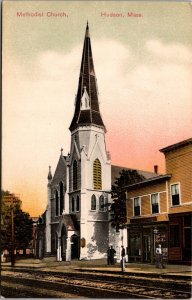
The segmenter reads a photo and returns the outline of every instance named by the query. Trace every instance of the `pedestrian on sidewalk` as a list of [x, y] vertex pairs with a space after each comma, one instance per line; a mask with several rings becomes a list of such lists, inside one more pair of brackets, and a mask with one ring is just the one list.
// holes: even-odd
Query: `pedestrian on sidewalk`
[[107, 265], [110, 265], [111, 263], [111, 258], [110, 251], [110, 247], [108, 247], [107, 252]]
[[110, 251], [110, 259], [111, 265], [114, 265], [115, 264], [114, 257], [114, 256], [116, 252], [114, 248], [112, 247], [114, 246], [111, 246]]
[[156, 268], [161, 268], [159, 269], [165, 268], [163, 264], [163, 257], [161, 245], [160, 243], [156, 249]]
[[123, 245], [120, 247], [122, 247], [121, 254], [121, 267], [123, 273], [125, 270], [125, 249]]

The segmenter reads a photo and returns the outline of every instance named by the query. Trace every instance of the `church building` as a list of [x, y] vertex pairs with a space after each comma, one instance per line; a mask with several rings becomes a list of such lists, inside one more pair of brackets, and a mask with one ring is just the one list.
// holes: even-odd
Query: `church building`
[[[73, 259], [96, 259], [106, 257], [107, 249], [109, 245], [113, 245], [119, 258], [121, 245], [127, 246], [127, 230], [122, 230], [119, 232], [112, 228], [109, 221], [110, 216], [106, 204], [111, 201], [110, 196], [111, 186], [116, 177], [123, 168], [116, 166], [111, 166], [110, 156], [106, 148], [105, 136], [106, 130], [100, 111], [99, 105], [97, 83], [94, 66], [90, 38], [88, 23], [86, 28], [80, 72], [74, 114], [69, 128], [71, 133], [71, 140], [70, 151], [67, 156], [63, 154], [63, 149], [61, 149], [61, 153], [54, 176], [51, 173], [51, 167], [49, 167], [48, 180], [48, 197], [47, 208], [45, 214], [45, 232], [43, 244], [45, 245], [44, 256], [55, 256], [58, 261], [64, 260], [69, 261]], [[142, 172], [145, 178], [152, 177], [154, 173]]]
[[111, 189], [111, 164], [109, 154], [106, 149], [105, 137], [106, 129], [100, 113], [98, 97], [97, 82], [94, 68], [88, 23], [87, 25], [85, 36], [80, 72], [77, 94], [75, 104], [75, 112], [70, 126], [71, 138], [71, 144], [69, 154], [65, 156], [61, 148], [61, 153], [55, 173], [53, 177], [50, 169], [48, 176], [48, 202], [46, 214], [46, 255], [56, 253], [58, 261], [63, 260], [100, 258], [105, 256], [109, 242], [109, 225], [108, 220], [109, 216], [105, 205], [110, 199], [109, 193]]

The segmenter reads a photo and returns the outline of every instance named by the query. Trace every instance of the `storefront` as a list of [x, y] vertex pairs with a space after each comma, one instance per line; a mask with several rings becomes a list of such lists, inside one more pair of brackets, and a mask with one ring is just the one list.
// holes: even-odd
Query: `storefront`
[[168, 261], [168, 223], [166, 222], [157, 223], [156, 218], [138, 219], [131, 220], [131, 222], [128, 226], [128, 262], [155, 263], [155, 251], [159, 244], [161, 244], [162, 251], [163, 255], [163, 259], [165, 263]]
[[170, 219], [169, 226], [169, 261], [172, 262], [191, 262], [192, 252], [191, 246], [192, 226], [192, 214], [190, 213], [184, 213], [180, 214], [173, 214], [169, 215], [169, 221]]

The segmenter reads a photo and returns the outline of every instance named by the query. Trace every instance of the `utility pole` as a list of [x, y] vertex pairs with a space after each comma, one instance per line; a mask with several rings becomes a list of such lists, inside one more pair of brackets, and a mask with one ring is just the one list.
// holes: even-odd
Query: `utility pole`
[[11, 198], [11, 247], [12, 245], [11, 250], [12, 248], [11, 253], [11, 265], [13, 268], [15, 263], [14, 252], [15, 248], [14, 237], [14, 210], [13, 195]]

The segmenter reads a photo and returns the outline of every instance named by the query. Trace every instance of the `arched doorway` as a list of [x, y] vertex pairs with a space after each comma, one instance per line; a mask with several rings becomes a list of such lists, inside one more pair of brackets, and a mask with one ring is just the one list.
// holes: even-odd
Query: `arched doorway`
[[79, 236], [78, 236], [75, 234], [71, 236], [71, 259], [79, 259], [80, 253], [80, 241]]
[[66, 228], [63, 224], [61, 232], [61, 257], [62, 261], [65, 261], [66, 260], [66, 256], [67, 240], [67, 233]]

